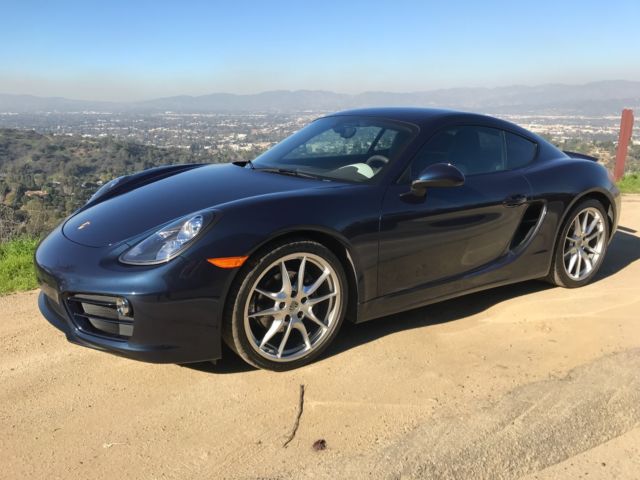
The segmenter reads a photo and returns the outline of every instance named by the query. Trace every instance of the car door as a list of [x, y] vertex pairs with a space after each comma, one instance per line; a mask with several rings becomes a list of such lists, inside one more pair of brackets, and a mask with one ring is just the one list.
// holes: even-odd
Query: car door
[[[379, 294], [383, 295], [459, 280], [465, 273], [488, 266], [507, 252], [531, 193], [527, 180], [520, 174], [507, 168], [504, 131], [481, 126], [459, 126], [439, 132], [417, 154], [400, 181], [387, 189], [382, 206], [379, 252]], [[458, 167], [465, 175], [465, 184], [457, 187], [429, 188], [425, 197], [419, 198], [407, 194], [411, 180], [415, 179], [426, 167], [435, 163], [450, 163]]]

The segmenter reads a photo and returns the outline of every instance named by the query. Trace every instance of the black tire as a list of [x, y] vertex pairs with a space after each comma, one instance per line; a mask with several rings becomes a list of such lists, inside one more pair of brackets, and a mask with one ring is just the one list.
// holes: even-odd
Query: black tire
[[[555, 285], [566, 288], [576, 288], [581, 287], [589, 283], [598, 272], [604, 260], [609, 242], [610, 228], [606, 211], [602, 203], [594, 199], [586, 199], [577, 203], [568, 214], [556, 240], [551, 268], [546, 280]], [[590, 208], [598, 210], [602, 216], [604, 231], [604, 236], [603, 249], [589, 274], [583, 278], [578, 280], [570, 277], [564, 263], [564, 248], [567, 235], [574, 221], [579, 214]]]
[[[323, 245], [314, 241], [300, 238], [271, 244], [251, 257], [242, 268], [233, 284], [227, 297], [227, 305], [225, 309], [222, 330], [223, 339], [227, 345], [247, 363], [256, 367], [276, 371], [284, 371], [294, 369], [309, 363], [316, 359], [334, 339], [340, 330], [346, 311], [348, 291], [348, 284], [343, 266], [335, 254]], [[254, 293], [253, 287], [260, 278], [269, 271], [273, 264], [281, 259], [294, 254], [308, 254], [317, 256], [329, 264], [335, 274], [340, 295], [333, 305], [337, 312], [330, 331], [326, 335], [313, 349], [301, 357], [290, 360], [273, 361], [261, 355], [257, 350], [245, 327], [245, 309], [250, 300], [249, 296]]]

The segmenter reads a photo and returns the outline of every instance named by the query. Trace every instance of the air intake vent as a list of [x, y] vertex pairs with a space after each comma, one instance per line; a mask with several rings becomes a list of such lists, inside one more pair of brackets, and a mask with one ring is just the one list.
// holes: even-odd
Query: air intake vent
[[516, 249], [527, 242], [533, 234], [536, 228], [545, 212], [545, 208], [543, 203], [538, 202], [529, 205], [523, 216], [521, 221], [515, 233], [510, 246], [510, 250]]
[[72, 316], [74, 322], [79, 329], [87, 333], [118, 340], [126, 340], [133, 335], [134, 320], [131, 312], [128, 317], [118, 313], [118, 302], [123, 300], [119, 297], [99, 295], [77, 294], [67, 298], [67, 304]]

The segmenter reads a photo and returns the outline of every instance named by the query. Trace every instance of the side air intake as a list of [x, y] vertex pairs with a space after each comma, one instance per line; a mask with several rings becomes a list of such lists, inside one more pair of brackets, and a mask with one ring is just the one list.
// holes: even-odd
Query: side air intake
[[523, 245], [531, 238], [546, 211], [545, 205], [541, 202], [535, 202], [528, 206], [515, 233], [510, 246], [510, 250], [514, 250]]

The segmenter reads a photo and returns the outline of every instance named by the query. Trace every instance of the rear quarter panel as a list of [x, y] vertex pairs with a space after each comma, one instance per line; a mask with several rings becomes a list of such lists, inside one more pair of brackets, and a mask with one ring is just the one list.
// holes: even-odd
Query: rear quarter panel
[[620, 192], [610, 178], [604, 166], [596, 162], [590, 160], [561, 157], [539, 162], [523, 172], [531, 185], [534, 200], [540, 199], [545, 201], [547, 205], [546, 227], [545, 234], [553, 236], [546, 243], [552, 249], [559, 230], [572, 207], [581, 199], [589, 195], [600, 195], [606, 198], [609, 204], [604, 209], [610, 208], [612, 235], [617, 225], [620, 208]]

